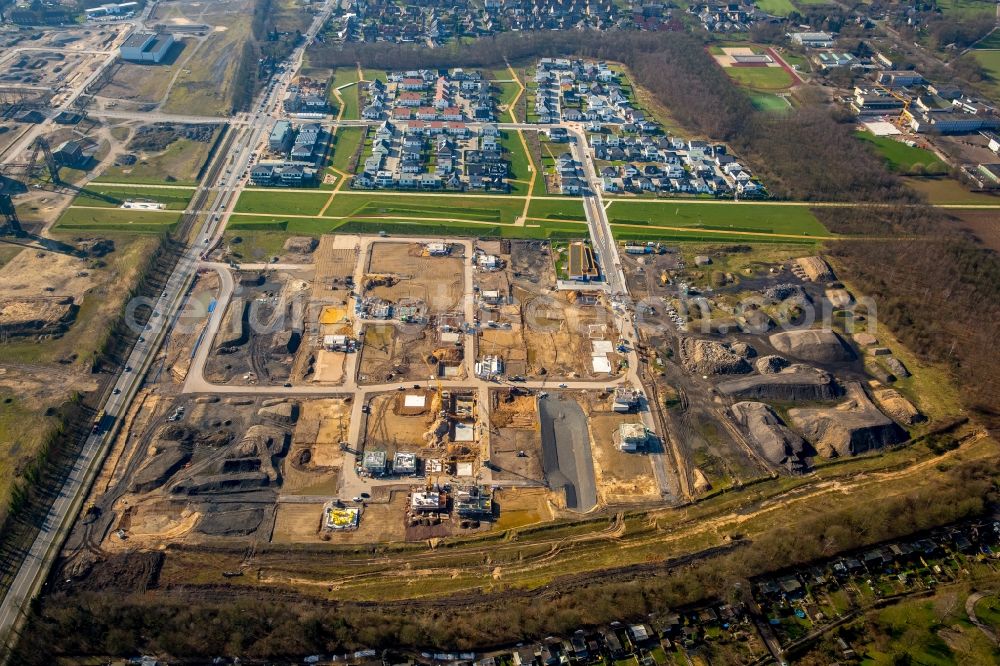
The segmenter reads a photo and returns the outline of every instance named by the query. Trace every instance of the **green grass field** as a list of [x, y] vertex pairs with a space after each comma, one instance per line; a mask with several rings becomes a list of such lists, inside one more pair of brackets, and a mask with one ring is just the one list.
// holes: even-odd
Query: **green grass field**
[[325, 215], [329, 217], [362, 218], [426, 218], [432, 222], [438, 220], [446, 222], [456, 220], [512, 224], [523, 209], [523, 199], [482, 196], [462, 196], [380, 195], [376, 193], [355, 193], [342, 191], [336, 195]]
[[358, 80], [358, 73], [356, 68], [339, 68], [335, 70], [333, 80], [333, 85], [335, 88], [352, 83], [356, 83]]
[[252, 213], [263, 213], [293, 215], [318, 215], [329, 198], [329, 193], [315, 192], [293, 192], [277, 189], [271, 190], [246, 190], [242, 192], [235, 208], [235, 212]]
[[1000, 31], [994, 31], [975, 45], [975, 49], [1000, 49]]
[[342, 127], [336, 130], [336, 138], [333, 156], [331, 162], [332, 166], [342, 171], [347, 171], [350, 165], [352, 159], [363, 139], [365, 134], [365, 129], [358, 127]]
[[551, 198], [547, 199], [532, 199], [528, 209], [527, 217], [548, 220], [575, 220], [586, 221], [586, 216], [583, 209], [582, 200], [578, 199], [566, 199]]
[[726, 67], [725, 72], [740, 85], [747, 88], [766, 91], [781, 90], [789, 88], [793, 83], [791, 75], [782, 67]]
[[325, 218], [309, 219], [286, 219], [276, 216], [270, 218], [250, 216], [233, 215], [227, 228], [227, 235], [261, 239], [257, 253], [270, 252], [273, 257], [280, 242], [289, 235], [316, 235], [328, 233], [351, 233], [372, 234], [383, 232], [393, 235], [545, 239], [570, 238], [582, 238], [587, 236], [586, 224], [566, 222], [547, 222], [516, 227], [511, 225], [454, 221], [446, 222], [433, 222], [411, 221], [388, 218], [384, 220], [334, 220]]
[[379, 80], [386, 84], [388, 80], [386, 71], [382, 70], [368, 69], [363, 69], [364, 80], [369, 81]]
[[120, 188], [104, 187], [96, 184], [85, 187], [74, 200], [73, 205], [79, 206], [117, 208], [126, 200], [151, 201], [166, 205], [167, 210], [175, 210], [182, 211], [186, 208], [194, 193], [194, 189], [157, 188], [153, 187], [143, 188]]
[[54, 227], [57, 230], [67, 231], [79, 229], [96, 230], [106, 230], [116, 232], [143, 233], [160, 233], [167, 232], [180, 221], [182, 214], [175, 212], [138, 211], [114, 209], [100, 209], [68, 208], [57, 221]]
[[526, 195], [529, 189], [532, 172], [530, 168], [531, 162], [529, 157], [525, 151], [524, 146], [516, 131], [508, 130], [503, 133], [501, 144], [505, 152], [504, 157], [510, 162], [510, 178], [523, 182], [511, 183], [511, 193], [517, 195]]
[[861, 140], [873, 146], [878, 153], [884, 158], [888, 166], [894, 171], [902, 173], [910, 173], [917, 170], [929, 173], [947, 173], [949, 169], [948, 165], [937, 157], [933, 152], [919, 147], [912, 147], [889, 137], [879, 137], [867, 132], [855, 132], [854, 135]]
[[342, 86], [348, 86], [338, 91], [343, 100], [343, 110], [342, 119], [349, 120], [360, 119], [360, 88], [357, 84], [358, 80], [358, 71], [354, 68], [338, 68], [335, 72], [333, 80], [333, 85], [336, 89]]
[[[499, 119], [502, 122], [518, 122], [513, 113], [514, 109], [510, 105], [516, 96], [520, 88], [516, 82], [493, 82], [492, 85], [499, 89], [499, 105], [508, 107], [506, 111], [502, 113]], [[505, 78], [509, 78], [509, 74]]]
[[772, 113], [780, 113], [785, 112], [791, 109], [790, 105], [785, 99], [774, 94], [754, 91], [749, 93], [754, 107], [761, 111]]
[[945, 16], [960, 17], [967, 17], [971, 15], [986, 13], [993, 15], [995, 11], [995, 3], [991, 0], [937, 0], [936, 4]]
[[977, 49], [972, 52], [978, 63], [986, 70], [990, 77], [990, 81], [989, 86], [992, 90], [995, 97], [1000, 97], [1000, 50], [985, 50]]
[[786, 16], [795, 10], [795, 6], [788, 0], [758, 0], [757, 5], [761, 10], [769, 14], [777, 16]]
[[724, 231], [728, 230], [766, 234], [783, 234], [825, 236], [830, 234], [805, 206], [770, 205], [766, 204], [738, 204], [711, 202], [699, 203], [680, 203], [663, 201], [629, 200], [616, 199], [607, 209], [610, 223], [619, 225], [626, 224], [648, 226], [651, 230], [657, 227], [688, 227]]

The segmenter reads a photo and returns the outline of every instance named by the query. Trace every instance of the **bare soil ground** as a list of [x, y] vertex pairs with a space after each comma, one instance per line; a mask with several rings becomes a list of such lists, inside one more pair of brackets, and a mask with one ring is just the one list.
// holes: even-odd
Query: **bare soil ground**
[[490, 391], [493, 404], [490, 414], [490, 462], [495, 466], [494, 477], [503, 480], [526, 480], [544, 482], [544, 475], [541, 458], [541, 435], [534, 395], [512, 395], [507, 391]]
[[366, 324], [364, 328], [364, 344], [359, 365], [358, 378], [360, 384], [377, 384], [392, 381], [408, 382], [417, 381], [427, 381], [430, 376], [436, 374], [437, 364], [429, 361], [436, 347], [433, 330], [423, 325]]
[[416, 300], [426, 304], [431, 316], [459, 312], [464, 291], [463, 260], [460, 256], [436, 257], [423, 257], [423, 246], [419, 244], [395, 243], [377, 243], [372, 245], [367, 270], [367, 274], [394, 274], [401, 280], [391, 287], [382, 286], [369, 290], [368, 294], [394, 303], [404, 299]]
[[215, 340], [211, 341], [214, 348], [205, 365], [205, 378], [212, 382], [246, 385], [287, 383], [292, 376], [297, 357], [308, 353], [302, 342], [308, 296], [312, 290], [311, 283], [312, 276], [308, 270], [295, 272], [255, 273], [237, 275], [238, 288], [230, 302]]
[[962, 226], [970, 231], [987, 247], [1000, 253], [1000, 224], [997, 220], [996, 211], [974, 210], [964, 210], [962, 211], [952, 211], [952, 215], [956, 216], [960, 219]]
[[551, 521], [554, 517], [552, 492], [544, 488], [509, 488], [497, 491], [494, 497], [494, 502], [499, 506], [500, 516], [494, 527], [500, 530]]
[[[434, 391], [410, 389], [406, 391], [389, 392], [377, 395], [369, 401], [370, 411], [363, 447], [367, 450], [384, 450], [390, 458], [398, 451], [431, 453], [444, 453], [439, 449], [428, 448], [425, 434], [433, 427], [439, 407], [435, 408], [438, 402]], [[425, 399], [425, 408], [405, 408], [403, 396], [422, 394]]]
[[339, 443], [346, 440], [350, 419], [350, 403], [340, 397], [302, 401], [300, 416], [293, 434], [289, 454], [285, 460], [282, 494], [291, 495], [318, 495], [331, 496], [336, 494], [337, 481], [343, 458]]

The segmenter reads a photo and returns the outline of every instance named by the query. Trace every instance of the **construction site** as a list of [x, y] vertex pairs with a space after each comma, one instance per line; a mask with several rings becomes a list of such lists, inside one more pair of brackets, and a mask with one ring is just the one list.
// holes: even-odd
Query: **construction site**
[[924, 383], [913, 378], [898, 354], [906, 351], [883, 344], [867, 327], [865, 307], [838, 281], [829, 263], [819, 256], [800, 256], [795, 249], [703, 248], [697, 255], [668, 248], [645, 247], [623, 256], [630, 287], [642, 299], [637, 307], [638, 322], [645, 339], [645, 366], [669, 409], [663, 410], [665, 428], [669, 438], [686, 442], [678, 454], [685, 483], [692, 494], [743, 484], [757, 477], [808, 472], [827, 459], [848, 457], [892, 447], [921, 432], [925, 409], [933, 409], [923, 394]]

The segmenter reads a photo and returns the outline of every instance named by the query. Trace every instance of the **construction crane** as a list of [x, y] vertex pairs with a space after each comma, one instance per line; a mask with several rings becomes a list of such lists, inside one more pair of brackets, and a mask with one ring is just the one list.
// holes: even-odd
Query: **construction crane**
[[[59, 166], [46, 139], [40, 136], [33, 142], [29, 161], [25, 163], [8, 163], [0, 164], [0, 214], [3, 220], [3, 224], [0, 228], [0, 233], [6, 233], [18, 236], [23, 235], [23, 230], [18, 219], [15, 206], [12, 200], [12, 196], [21, 192], [27, 191], [28, 184], [34, 175], [39, 165], [38, 160], [41, 153], [53, 185], [58, 186], [62, 184], [59, 174]], [[15, 174], [20, 175], [23, 181], [16, 179]]]
[[909, 119], [909, 109], [911, 102], [911, 98], [896, 91], [891, 88], [877, 82], [874, 87], [881, 92], [889, 95], [901, 102], [903, 106], [896, 120], [897, 125], [904, 127]]

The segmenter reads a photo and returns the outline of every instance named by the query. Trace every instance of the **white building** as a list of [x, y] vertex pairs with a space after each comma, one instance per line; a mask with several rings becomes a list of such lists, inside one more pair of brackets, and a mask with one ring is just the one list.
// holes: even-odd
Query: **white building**
[[354, 347], [354, 340], [345, 335], [325, 335], [323, 339], [323, 346], [326, 351], [339, 351], [341, 352], [352, 351]]
[[793, 42], [807, 47], [816, 48], [832, 48], [834, 41], [834, 37], [831, 33], [825, 32], [796, 32], [789, 35]]
[[173, 36], [168, 34], [145, 32], [136, 32], [129, 36], [119, 49], [120, 56], [124, 60], [147, 63], [159, 63], [164, 60], [174, 42]]

